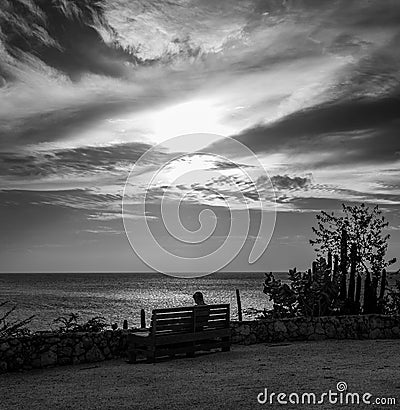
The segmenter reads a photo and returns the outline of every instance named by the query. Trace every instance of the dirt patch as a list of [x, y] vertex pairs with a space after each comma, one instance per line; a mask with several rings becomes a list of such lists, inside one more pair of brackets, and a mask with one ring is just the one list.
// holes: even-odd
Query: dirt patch
[[[122, 359], [89, 365], [68, 366], [49, 369], [7, 374], [0, 376], [1, 409], [143, 409], [230, 409], [279, 408], [292, 409], [309, 407], [292, 405], [261, 406], [257, 401], [257, 395], [266, 388], [271, 392], [310, 392], [321, 393], [330, 389], [336, 392], [336, 384], [340, 381], [345, 381], [352, 392], [369, 392], [375, 397], [396, 397], [398, 406], [384, 406], [388, 408], [398, 408], [400, 401], [400, 341], [369, 341], [346, 340], [334, 341], [270, 344], [243, 346], [234, 345], [231, 352], [199, 354], [194, 358], [179, 358], [152, 364], [127, 365]], [[343, 408], [374, 408], [374, 406], [339, 406], [326, 404], [314, 408], [332, 409]]]

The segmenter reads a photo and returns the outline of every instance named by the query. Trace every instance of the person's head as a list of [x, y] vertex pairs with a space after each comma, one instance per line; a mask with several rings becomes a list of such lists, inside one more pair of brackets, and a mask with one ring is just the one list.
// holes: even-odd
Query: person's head
[[195, 302], [196, 305], [205, 305], [203, 294], [200, 292], [198, 291], [194, 293], [193, 298]]

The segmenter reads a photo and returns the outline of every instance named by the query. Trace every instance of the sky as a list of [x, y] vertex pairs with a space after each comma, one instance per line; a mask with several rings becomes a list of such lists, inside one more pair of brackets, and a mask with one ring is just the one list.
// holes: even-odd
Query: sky
[[[187, 259], [215, 251], [229, 237], [231, 245], [239, 250], [222, 269], [238, 271], [284, 271], [293, 267], [307, 269], [315, 255], [309, 244], [317, 211], [339, 211], [341, 203], [379, 205], [390, 224], [389, 257], [398, 256], [400, 249], [400, 25], [400, 3], [396, 0], [263, 0], [84, 0], [1, 0], [0, 19], [0, 266], [1, 272], [142, 271], [150, 269], [132, 249], [132, 243], [145, 244], [146, 225], [164, 248]], [[185, 232], [178, 244], [164, 226], [161, 203], [172, 212], [178, 210]], [[255, 263], [248, 262], [252, 247], [259, 237], [268, 239], [269, 245]], [[229, 228], [245, 219], [249, 221], [248, 231], [229, 234]], [[150, 252], [156, 266], [170, 266], [160, 253]], [[266, 216], [269, 226], [260, 226], [262, 216]], [[277, 213], [274, 228], [268, 215]], [[208, 239], [203, 243], [202, 222]], [[155, 179], [150, 179], [161, 166], [162, 170]]]

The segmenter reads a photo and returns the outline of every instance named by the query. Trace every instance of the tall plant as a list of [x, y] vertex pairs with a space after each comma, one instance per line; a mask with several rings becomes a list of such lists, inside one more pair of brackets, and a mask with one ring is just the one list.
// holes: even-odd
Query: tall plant
[[358, 262], [355, 274], [357, 273], [364, 274], [370, 273], [373, 278], [378, 279], [381, 275], [382, 271], [396, 262], [396, 259], [388, 260], [386, 257], [390, 235], [384, 233], [385, 228], [389, 225], [378, 206], [371, 208], [364, 204], [351, 206], [343, 204], [341, 214], [329, 213], [325, 211], [321, 211], [316, 217], [317, 221], [317, 226], [312, 228], [316, 238], [310, 240], [310, 243], [316, 251], [318, 256], [322, 256], [330, 251], [334, 254], [343, 256], [343, 246], [341, 246], [342, 234], [343, 230], [346, 231], [348, 243], [353, 246], [348, 246], [345, 250], [346, 253], [342, 259], [341, 263], [345, 265], [342, 269], [350, 267], [352, 250], [357, 253]]

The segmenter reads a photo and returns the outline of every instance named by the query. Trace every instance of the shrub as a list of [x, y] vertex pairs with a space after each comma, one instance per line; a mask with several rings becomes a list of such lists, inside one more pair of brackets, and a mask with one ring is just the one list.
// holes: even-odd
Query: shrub
[[91, 318], [87, 322], [79, 323], [79, 315], [75, 313], [71, 313], [67, 316], [61, 316], [54, 320], [55, 324], [59, 325], [58, 331], [61, 333], [72, 332], [99, 332], [103, 330], [109, 326], [104, 317], [99, 316]]
[[27, 326], [31, 322], [35, 315], [33, 315], [23, 320], [10, 320], [11, 317], [16, 308], [16, 305], [9, 307], [10, 303], [8, 301], [0, 303], [0, 309], [6, 308], [4, 313], [0, 312], [0, 339], [10, 338], [24, 336], [31, 334], [31, 332]]
[[388, 314], [392, 314], [399, 315], [400, 313], [400, 280], [397, 280], [393, 288], [390, 289], [386, 298], [385, 303], [385, 308], [384, 313]]
[[314, 264], [313, 271], [299, 272], [295, 268], [289, 271], [289, 282], [288, 284], [276, 279], [272, 273], [266, 274], [263, 292], [268, 295], [273, 304], [272, 310], [261, 312], [262, 316], [284, 317], [305, 316], [323, 316], [330, 315], [338, 311], [341, 305], [338, 295], [339, 293], [339, 284], [332, 274], [324, 258], [321, 258]]

